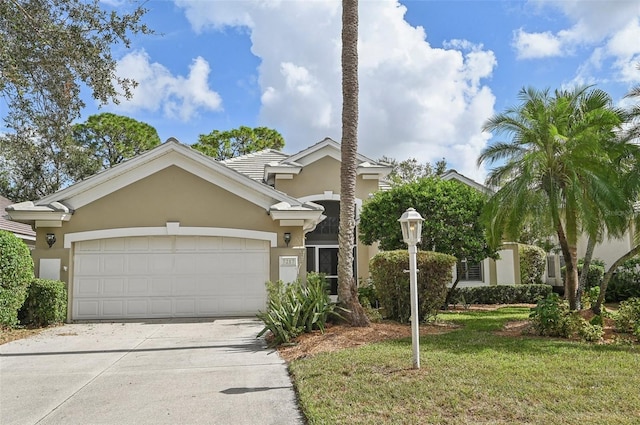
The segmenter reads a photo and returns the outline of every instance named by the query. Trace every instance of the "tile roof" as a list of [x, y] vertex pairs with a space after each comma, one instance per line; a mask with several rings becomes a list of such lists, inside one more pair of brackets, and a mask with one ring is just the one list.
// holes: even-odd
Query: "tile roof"
[[31, 238], [35, 238], [36, 233], [32, 229], [30, 225], [16, 222], [9, 220], [8, 216], [5, 211], [5, 208], [15, 203], [10, 200], [1, 196], [0, 197], [0, 230], [5, 230], [14, 233], [14, 234], [26, 236]]
[[248, 176], [253, 179], [263, 183], [265, 165], [272, 163], [279, 163], [289, 157], [289, 155], [273, 149], [266, 149], [264, 150], [248, 154], [221, 161], [220, 162], [228, 167]]

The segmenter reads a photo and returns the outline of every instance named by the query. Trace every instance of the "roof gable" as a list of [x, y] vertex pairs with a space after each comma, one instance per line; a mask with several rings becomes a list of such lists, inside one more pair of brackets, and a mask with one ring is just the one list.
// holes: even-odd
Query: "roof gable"
[[441, 177], [441, 179], [447, 181], [451, 180], [455, 180], [467, 185], [483, 193], [490, 194], [494, 192], [488, 187], [478, 182], [459, 173], [455, 169], [450, 169], [444, 173]]
[[155, 173], [170, 166], [177, 166], [243, 198], [267, 210], [276, 202], [285, 202], [291, 205], [300, 205], [299, 201], [258, 182], [243, 174], [234, 170], [195, 150], [190, 147], [179, 143], [175, 138], [171, 138], [159, 146], [112, 168], [99, 173], [90, 178], [75, 184], [63, 190], [43, 198], [34, 205], [48, 205], [54, 202], [60, 202], [72, 209], [77, 209], [132, 183]]

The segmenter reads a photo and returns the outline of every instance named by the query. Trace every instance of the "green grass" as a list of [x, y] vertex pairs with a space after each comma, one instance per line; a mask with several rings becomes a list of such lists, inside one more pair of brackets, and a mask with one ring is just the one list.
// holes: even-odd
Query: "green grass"
[[580, 424], [640, 424], [640, 346], [598, 345], [533, 337], [507, 337], [493, 334], [508, 321], [528, 318], [529, 308], [504, 308], [490, 312], [442, 313], [438, 319], [458, 322], [464, 327], [446, 334], [421, 337], [421, 370], [412, 369], [411, 339], [384, 342], [294, 361], [290, 366], [303, 411], [310, 424]]

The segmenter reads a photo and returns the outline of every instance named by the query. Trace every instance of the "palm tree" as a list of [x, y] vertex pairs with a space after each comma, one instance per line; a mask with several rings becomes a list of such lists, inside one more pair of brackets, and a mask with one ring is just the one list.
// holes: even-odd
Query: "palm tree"
[[369, 326], [369, 321], [358, 299], [356, 282], [353, 276], [354, 244], [355, 236], [355, 196], [357, 157], [358, 101], [358, 0], [342, 0], [342, 88], [343, 98], [342, 121], [341, 158], [340, 224], [339, 232], [338, 289], [338, 302], [349, 311], [345, 314], [348, 321], [355, 326]]
[[506, 135], [511, 140], [498, 142], [484, 149], [477, 162], [501, 163], [491, 170], [487, 179], [488, 185], [500, 188], [488, 203], [487, 215], [494, 242], [504, 236], [512, 238], [517, 236], [525, 219], [548, 221], [556, 232], [566, 265], [565, 293], [572, 310], [577, 308], [576, 294], [578, 283], [577, 256], [577, 240], [581, 233], [596, 236], [601, 232], [603, 223], [613, 231], [632, 208], [632, 204], [621, 180], [620, 166], [630, 153], [636, 154], [637, 148], [626, 139], [619, 138], [619, 127], [626, 119], [625, 112], [612, 106], [611, 98], [606, 92], [588, 87], [582, 87], [569, 90], [556, 91], [553, 95], [547, 90], [523, 89], [519, 94], [521, 104], [491, 118], [484, 124], [484, 130]]

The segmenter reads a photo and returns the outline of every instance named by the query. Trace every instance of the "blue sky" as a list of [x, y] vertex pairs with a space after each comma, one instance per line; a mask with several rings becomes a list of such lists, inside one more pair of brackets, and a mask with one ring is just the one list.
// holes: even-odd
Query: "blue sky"
[[[413, 156], [423, 162], [446, 158], [451, 167], [480, 180], [487, 171], [476, 167], [475, 161], [482, 148], [493, 139], [480, 129], [488, 117], [516, 103], [518, 91], [524, 86], [553, 89], [591, 83], [609, 92], [617, 103], [640, 78], [640, 3], [636, 0], [489, 1], [423, 0], [360, 0], [360, 100], [359, 151], [375, 159], [385, 155], [402, 160]], [[136, 78], [140, 84], [132, 100], [101, 108], [89, 101], [84, 118], [99, 111], [110, 111], [142, 120], [156, 127], [162, 140], [172, 136], [189, 145], [201, 134], [245, 125], [274, 127], [285, 136], [285, 152], [294, 153], [326, 137], [340, 141], [340, 1], [330, 0], [181, 0], [171, 1], [149, 0], [146, 22], [159, 34], [136, 38], [128, 51], [118, 49], [119, 74]], [[110, 0], [104, 3], [117, 8], [130, 7], [124, 0]]]

